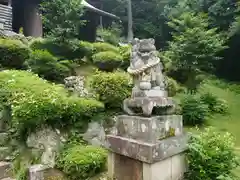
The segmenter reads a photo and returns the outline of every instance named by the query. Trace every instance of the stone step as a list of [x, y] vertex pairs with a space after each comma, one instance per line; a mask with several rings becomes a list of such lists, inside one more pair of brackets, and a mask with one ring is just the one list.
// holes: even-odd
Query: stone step
[[7, 162], [0, 161], [0, 179], [8, 178], [12, 176], [12, 174], [11, 170], [12, 166], [11, 163]]
[[6, 160], [4, 159], [9, 156], [10, 152], [10, 149], [7, 147], [0, 147], [0, 161]]
[[0, 134], [0, 146], [3, 145], [5, 145], [6, 141], [7, 143], [8, 134], [3, 132], [1, 133]]

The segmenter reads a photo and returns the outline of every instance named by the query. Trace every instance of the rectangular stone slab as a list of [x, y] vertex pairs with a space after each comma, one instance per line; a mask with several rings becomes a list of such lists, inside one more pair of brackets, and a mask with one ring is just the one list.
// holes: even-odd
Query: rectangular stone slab
[[108, 155], [108, 175], [109, 179], [114, 180], [183, 180], [184, 178], [184, 174], [187, 170], [185, 154], [183, 153], [178, 154], [158, 162], [151, 164], [145, 163], [128, 157], [124, 156], [111, 152], [109, 152]]
[[171, 136], [178, 136], [183, 134], [183, 129], [182, 116], [178, 115], [169, 115], [150, 117], [130, 116], [126, 115], [122, 115], [117, 117], [117, 135], [120, 136], [137, 140], [142, 140], [151, 143], [155, 143], [160, 140]]
[[107, 139], [109, 144], [109, 150], [116, 153], [144, 162], [151, 164], [162, 160], [167, 158], [185, 151], [187, 148], [187, 143], [188, 137], [184, 134], [179, 136], [169, 138], [159, 141], [156, 143], [148, 143], [141, 141], [113, 135], [107, 135]]

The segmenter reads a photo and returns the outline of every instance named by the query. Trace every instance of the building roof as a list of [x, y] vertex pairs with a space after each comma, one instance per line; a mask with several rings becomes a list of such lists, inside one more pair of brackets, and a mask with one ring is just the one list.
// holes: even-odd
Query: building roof
[[100, 15], [102, 15], [110, 17], [116, 19], [121, 19], [119, 17], [113, 14], [106, 12], [95, 7], [90, 4], [84, 0], [82, 0], [82, 4], [83, 6], [91, 11], [98, 13]]

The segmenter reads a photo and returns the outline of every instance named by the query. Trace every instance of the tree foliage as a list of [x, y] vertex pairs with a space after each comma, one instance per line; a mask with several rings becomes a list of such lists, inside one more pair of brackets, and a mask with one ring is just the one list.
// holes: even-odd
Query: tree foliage
[[170, 59], [172, 64], [172, 71], [176, 71], [181, 72], [181, 76], [185, 79], [183, 81], [191, 90], [195, 88], [191, 86], [192, 82], [196, 82], [197, 77], [201, 71], [206, 71], [211, 72], [214, 68], [220, 58], [217, 53], [221, 51], [227, 47], [224, 44], [226, 39], [224, 37], [221, 33], [217, 33], [217, 29], [215, 28], [209, 29], [208, 18], [203, 14], [197, 14], [185, 12], [177, 18], [174, 18], [167, 24], [174, 29], [173, 34], [172, 32], [173, 41], [169, 42], [169, 46], [168, 50], [163, 54], [164, 58]]
[[40, 8], [43, 12], [43, 16], [42, 16], [44, 28], [47, 33], [47, 35], [62, 42], [68, 39], [71, 39], [77, 37], [79, 30], [80, 27], [84, 25], [84, 21], [80, 19], [83, 14], [83, 9], [81, 4], [81, 0], [44, 0], [41, 4]]

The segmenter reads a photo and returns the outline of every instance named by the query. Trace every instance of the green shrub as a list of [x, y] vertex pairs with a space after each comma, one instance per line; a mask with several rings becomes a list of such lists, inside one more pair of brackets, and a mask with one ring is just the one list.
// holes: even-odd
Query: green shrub
[[204, 124], [205, 121], [209, 114], [208, 113], [208, 106], [202, 102], [200, 98], [196, 96], [188, 94], [188, 95], [184, 97], [181, 101], [182, 110], [183, 120], [184, 124], [187, 125], [193, 126], [196, 125], [200, 125]]
[[20, 34], [15, 34], [17, 35], [10, 36], [4, 35], [0, 35], [0, 38], [11, 40], [18, 40], [22, 42], [23, 44], [28, 45], [29, 41], [31, 38], [32, 37], [25, 37], [24, 35]]
[[0, 94], [0, 99], [5, 106], [11, 108], [11, 114], [12, 116], [11, 125], [17, 135], [22, 138], [26, 138], [28, 132], [32, 132], [38, 127], [44, 124], [60, 127], [73, 126], [78, 123], [83, 123], [87, 124], [91, 119], [93, 117], [104, 109], [102, 103], [92, 99], [79, 98], [75, 97], [69, 97], [67, 92], [63, 86], [57, 85], [52, 84], [40, 78], [36, 75], [26, 71], [16, 71], [18, 70], [11, 71], [8, 70], [0, 72], [0, 89], [2, 89], [6, 92]]
[[217, 103], [214, 108], [214, 112], [216, 113], [223, 114], [227, 114], [229, 111], [229, 104], [227, 103], [228, 102], [222, 99], [218, 99], [217, 102]]
[[179, 91], [180, 89], [180, 87], [177, 82], [173, 79], [169, 77], [167, 77], [167, 87], [168, 95], [171, 97], [175, 96]]
[[131, 46], [129, 45], [123, 45], [125, 46], [120, 46], [119, 49], [119, 51], [121, 55], [123, 58], [123, 62], [121, 67], [125, 70], [130, 66], [131, 50]]
[[234, 149], [233, 137], [228, 133], [221, 134], [216, 131], [216, 129], [210, 128], [200, 132], [200, 130], [190, 138], [187, 154], [188, 165], [189, 169], [186, 175], [188, 180], [204, 180], [202, 179], [208, 180], [225, 179], [223, 180], [231, 179], [231, 180], [235, 179], [233, 176], [232, 171], [239, 165]]
[[63, 151], [58, 158], [57, 163], [57, 167], [63, 171], [71, 180], [85, 180], [105, 170], [107, 156], [107, 152], [103, 149], [97, 147], [89, 146], [76, 145], [64, 150]]
[[120, 52], [119, 51], [118, 47], [112, 45], [108, 43], [98, 42], [94, 43], [93, 44], [93, 48], [94, 54], [97, 53], [107, 51], [111, 51], [116, 53]]
[[92, 59], [94, 63], [95, 64], [96, 64], [99, 69], [102, 70], [111, 71], [118, 68], [122, 63], [123, 62], [123, 58], [120, 54], [110, 51], [103, 51], [105, 52], [100, 52], [96, 54], [93, 55]]
[[214, 112], [214, 107], [217, 105], [218, 97], [209, 92], [205, 93], [200, 95], [202, 96], [200, 97], [203, 102], [207, 105], [210, 111], [210, 112]]
[[124, 99], [130, 96], [131, 90], [130, 86], [129, 85], [129, 75], [123, 72], [115, 72], [111, 73], [101, 72], [97, 71], [93, 76], [90, 83], [90, 88], [91, 86], [92, 90], [96, 92], [99, 96], [100, 101], [104, 102], [107, 108], [117, 108], [121, 107]]
[[84, 55], [82, 51], [79, 47], [79, 45], [80, 41], [74, 39], [70, 41], [70, 40], [64, 43], [61, 43], [51, 39], [47, 39], [37, 38], [30, 41], [29, 45], [32, 50], [46, 50], [48, 51], [55, 56], [60, 57], [64, 59], [69, 59], [73, 60], [78, 59], [80, 59], [85, 56]]
[[64, 78], [71, 75], [71, 71], [68, 67], [63, 64], [58, 62], [57, 58], [55, 57], [47, 51], [45, 50], [36, 50], [31, 53], [29, 60], [26, 61], [26, 64], [31, 71], [37, 74], [41, 77], [50, 81], [61, 82], [62, 82]]
[[26, 59], [28, 59], [30, 51], [29, 51], [28, 47], [18, 40], [4, 39], [0, 39], [0, 63], [3, 67], [21, 69], [23, 66], [23, 64]]
[[92, 43], [85, 41], [80, 41], [79, 44], [79, 52], [80, 50], [83, 58], [85, 56], [90, 59], [93, 54], [94, 46], [93, 48], [93, 43]]
[[102, 40], [103, 38], [103, 41], [114, 45], [118, 45], [118, 44], [120, 41], [120, 33], [115, 33], [113, 30], [109, 29], [98, 28], [97, 31], [97, 36], [101, 38]]
[[216, 96], [211, 93], [207, 92], [208, 93], [201, 94], [201, 99], [208, 107], [210, 112], [214, 113], [218, 113], [223, 114], [227, 113], [228, 109], [228, 105], [227, 102], [221, 99], [220, 99]]

